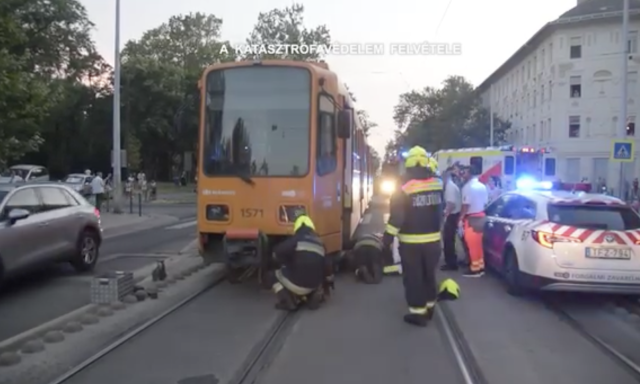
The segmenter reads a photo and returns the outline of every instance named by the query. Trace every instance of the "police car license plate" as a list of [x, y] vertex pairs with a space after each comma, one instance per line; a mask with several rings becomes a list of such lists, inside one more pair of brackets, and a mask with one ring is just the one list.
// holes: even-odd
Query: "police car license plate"
[[593, 248], [587, 247], [585, 251], [585, 256], [588, 258], [606, 259], [623, 260], [630, 260], [632, 255], [631, 249], [609, 248]]

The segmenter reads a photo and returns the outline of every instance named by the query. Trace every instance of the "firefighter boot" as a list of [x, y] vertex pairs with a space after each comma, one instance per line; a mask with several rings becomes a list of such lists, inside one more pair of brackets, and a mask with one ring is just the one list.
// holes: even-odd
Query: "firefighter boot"
[[278, 301], [274, 307], [279, 310], [291, 311], [295, 311], [297, 308], [295, 299], [292, 293], [286, 289], [282, 289], [276, 294]]
[[404, 317], [404, 321], [409, 324], [421, 327], [426, 327], [428, 322], [428, 315], [426, 314], [419, 314], [409, 313], [411, 314], [406, 314]]
[[364, 266], [360, 267], [356, 270], [356, 275], [358, 279], [366, 284], [373, 284], [374, 282], [374, 278], [371, 274], [369, 270]]
[[308, 309], [313, 310], [317, 310], [320, 306], [320, 305], [323, 300], [323, 293], [321, 289], [318, 289], [313, 292], [307, 296], [306, 304], [307, 304]]

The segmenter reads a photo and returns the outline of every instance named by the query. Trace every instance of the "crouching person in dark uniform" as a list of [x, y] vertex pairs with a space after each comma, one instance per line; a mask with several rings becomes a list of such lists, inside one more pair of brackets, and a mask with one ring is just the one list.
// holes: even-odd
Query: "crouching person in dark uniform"
[[441, 180], [436, 177], [437, 162], [428, 156], [427, 151], [420, 147], [413, 147], [409, 152], [405, 162], [406, 174], [401, 190], [392, 196], [390, 206], [390, 214], [383, 239], [385, 248], [391, 248], [394, 237], [398, 237], [405, 296], [410, 311], [404, 317], [404, 321], [410, 324], [424, 327], [432, 317], [438, 295], [435, 271], [441, 255], [441, 236], [440, 232], [443, 212], [443, 186]]
[[276, 295], [278, 300], [276, 308], [281, 310], [294, 311], [304, 302], [310, 309], [317, 309], [323, 300], [329, 285], [333, 289], [331, 266], [327, 265], [330, 261], [325, 256], [325, 249], [322, 242], [315, 232], [314, 224], [308, 216], [302, 215], [296, 219], [294, 226], [294, 236], [275, 246], [274, 255], [275, 260], [281, 267], [271, 276], [272, 288]]
[[367, 284], [378, 284], [382, 281], [383, 275], [383, 245], [380, 236], [375, 234], [368, 234], [359, 238], [354, 246], [351, 255], [351, 263], [356, 275], [357, 280]]

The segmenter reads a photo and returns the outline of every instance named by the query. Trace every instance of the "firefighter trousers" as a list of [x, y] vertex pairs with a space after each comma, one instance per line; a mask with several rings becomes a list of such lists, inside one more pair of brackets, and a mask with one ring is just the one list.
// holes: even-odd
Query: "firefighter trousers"
[[437, 295], [436, 268], [439, 262], [441, 251], [441, 241], [416, 244], [410, 243], [401, 243], [399, 248], [403, 273], [403, 281], [406, 301], [409, 307], [409, 312], [417, 314], [426, 314], [429, 308], [435, 306]]

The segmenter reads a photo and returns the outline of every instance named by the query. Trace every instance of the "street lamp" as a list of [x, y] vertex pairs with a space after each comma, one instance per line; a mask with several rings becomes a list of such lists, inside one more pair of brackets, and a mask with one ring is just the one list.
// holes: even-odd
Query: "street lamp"
[[121, 121], [120, 112], [121, 70], [120, 45], [120, 0], [116, 0], [115, 31], [114, 73], [113, 115], [113, 150], [112, 154], [113, 172], [113, 193], [114, 213], [122, 213], [121, 203], [122, 192], [121, 157]]
[[[629, 0], [623, 0], [622, 29], [622, 47], [621, 90], [621, 107], [620, 126], [618, 134], [618, 139], [623, 140], [627, 138], [626, 127], [627, 129], [628, 109], [628, 72], [629, 48]], [[625, 163], [621, 161], [620, 164], [619, 191], [620, 198], [624, 198], [625, 180]]]

